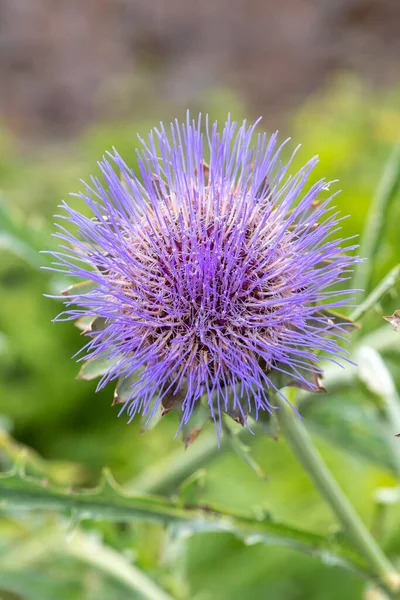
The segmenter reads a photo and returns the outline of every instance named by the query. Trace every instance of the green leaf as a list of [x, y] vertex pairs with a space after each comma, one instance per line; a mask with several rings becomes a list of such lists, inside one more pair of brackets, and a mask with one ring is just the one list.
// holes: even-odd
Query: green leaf
[[396, 466], [398, 474], [400, 474], [400, 446], [398, 442], [395, 438], [400, 430], [400, 398], [397, 392], [396, 387], [390, 372], [379, 353], [373, 348], [367, 346], [363, 346], [358, 350], [359, 374], [360, 378], [374, 394], [382, 400], [384, 411], [386, 415], [385, 432], [384, 439], [393, 456], [393, 460]]
[[43, 263], [43, 259], [39, 252], [50, 244], [51, 237], [29, 224], [12, 212], [3, 199], [0, 198], [0, 249], [3, 248], [21, 257], [33, 267], [38, 269]]
[[325, 440], [344, 450], [369, 462], [380, 466], [391, 471], [395, 472], [395, 463], [382, 437], [382, 422], [376, 407], [357, 400], [350, 400], [346, 392], [341, 395], [330, 396], [326, 401], [310, 401], [300, 406], [300, 411], [309, 429]]
[[356, 289], [364, 290], [365, 294], [369, 291], [373, 272], [373, 268], [381, 246], [382, 242], [385, 238], [383, 234], [387, 221], [387, 216], [390, 205], [397, 193], [400, 185], [400, 141], [395, 147], [388, 162], [370, 207], [361, 238], [359, 253], [362, 258], [366, 259], [364, 262], [357, 264], [354, 275], [353, 286]]

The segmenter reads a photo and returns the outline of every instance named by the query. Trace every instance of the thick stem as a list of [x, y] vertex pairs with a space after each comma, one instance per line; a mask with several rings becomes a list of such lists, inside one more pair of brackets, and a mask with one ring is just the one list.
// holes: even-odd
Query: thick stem
[[372, 570], [390, 590], [396, 591], [400, 585], [400, 576], [385, 555], [351, 504], [326, 466], [311, 440], [303, 423], [281, 397], [276, 395], [274, 401], [279, 407], [279, 418], [282, 428], [286, 435], [288, 442], [297, 458], [308, 473], [316, 486], [331, 508], [361, 554], [368, 562]]
[[116, 484], [109, 473], [105, 473], [103, 485], [96, 489], [83, 491], [56, 489], [46, 480], [28, 477], [15, 469], [7, 474], [0, 474], [0, 503], [3, 508], [10, 507], [14, 510], [51, 510], [71, 515], [74, 526], [80, 519], [96, 519], [124, 521], [154, 522], [173, 527], [176, 532], [182, 531], [186, 536], [188, 532], [230, 532], [246, 543], [259, 542], [269, 544], [273, 543], [286, 546], [306, 552], [347, 568], [370, 580], [376, 580], [376, 575], [370, 571], [362, 557], [346, 544], [338, 544], [326, 537], [279, 523], [261, 510], [256, 514], [245, 515], [227, 510], [222, 511], [211, 506], [184, 505], [182, 501], [170, 501], [161, 497], [136, 495], [130, 496]]

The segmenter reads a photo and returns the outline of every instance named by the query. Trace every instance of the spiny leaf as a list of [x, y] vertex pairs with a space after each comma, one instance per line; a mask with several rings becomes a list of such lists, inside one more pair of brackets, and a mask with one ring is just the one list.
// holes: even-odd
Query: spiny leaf
[[354, 551], [345, 545], [332, 542], [329, 538], [268, 519], [257, 519], [251, 514], [238, 513], [210, 506], [194, 506], [190, 508], [183, 508], [179, 502], [170, 501], [160, 497], [140, 495], [130, 496], [120, 488], [116, 490], [112, 489], [112, 495], [103, 487], [80, 491], [49, 486], [44, 487], [32, 478], [23, 477], [14, 472], [0, 476], [0, 503], [3, 509], [50, 510], [71, 514], [71, 510], [84, 518], [98, 518], [116, 520], [137, 520], [143, 522], [157, 522], [183, 528], [183, 532], [229, 532], [243, 540], [255, 539], [261, 543], [274, 543], [278, 545], [287, 545], [323, 558], [329, 556], [330, 564], [338, 564], [364, 574], [365, 565]]

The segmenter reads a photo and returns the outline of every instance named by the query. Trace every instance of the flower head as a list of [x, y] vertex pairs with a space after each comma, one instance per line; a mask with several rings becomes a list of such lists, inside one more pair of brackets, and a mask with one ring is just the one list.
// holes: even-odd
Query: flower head
[[356, 246], [341, 247], [342, 241], [333, 238], [340, 220], [327, 196], [328, 184], [323, 180], [311, 185], [306, 182], [317, 161], [315, 157], [293, 176], [288, 175], [289, 164], [282, 165], [276, 136], [254, 135], [255, 127], [228, 121], [220, 132], [215, 123], [202, 134], [201, 123], [188, 120], [185, 125], [172, 124], [169, 133], [162, 127], [153, 130], [138, 155], [138, 174], [128, 167], [115, 151], [100, 163], [104, 183], [94, 178], [81, 196], [93, 215], [88, 218], [63, 202], [64, 216], [75, 228], [74, 234], [61, 226], [58, 236], [69, 243], [56, 255], [58, 268], [69, 275], [86, 278], [91, 285], [75, 286], [65, 304], [79, 306], [63, 314], [64, 319], [84, 318], [98, 323], [84, 332], [90, 336], [85, 358], [107, 360], [99, 387], [116, 378], [128, 383], [123, 396], [124, 408], [132, 418], [138, 411], [150, 417], [161, 407], [178, 406], [182, 413], [182, 423], [187, 423], [202, 397], [216, 422], [224, 410], [244, 423], [250, 411], [257, 419], [260, 410], [271, 411], [270, 395], [284, 385], [293, 384], [317, 390], [320, 355], [333, 359], [344, 355], [336, 339], [343, 337], [343, 326], [334, 324], [328, 310], [345, 304], [351, 292], [331, 288], [347, 279], [348, 270], [357, 259], [346, 254]]

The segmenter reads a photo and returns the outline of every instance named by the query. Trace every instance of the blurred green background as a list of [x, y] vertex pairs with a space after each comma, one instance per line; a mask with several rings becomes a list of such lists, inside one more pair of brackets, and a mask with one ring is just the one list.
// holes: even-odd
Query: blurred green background
[[[112, 388], [95, 394], [95, 382], [76, 381], [78, 366], [70, 357], [81, 347], [82, 339], [72, 323], [51, 323], [61, 308], [59, 302], [43, 296], [66, 287], [60, 277], [39, 269], [46, 259], [37, 252], [54, 247], [53, 215], [60, 200], [81, 189], [79, 181], [97, 173], [96, 161], [114, 145], [127, 162], [135, 166], [136, 133], [144, 135], [152, 125], [184, 115], [187, 105], [223, 122], [228, 112], [237, 119], [267, 116], [261, 127], [274, 131], [274, 114], [281, 129], [281, 139], [290, 136], [294, 145], [301, 144], [297, 165], [317, 153], [321, 160], [314, 176], [340, 180], [337, 207], [351, 218], [343, 222], [343, 236], [361, 233], [370, 203], [386, 162], [400, 134], [400, 88], [394, 79], [376, 87], [355, 71], [328, 73], [326, 80], [295, 103], [294, 107], [268, 113], [254, 86], [249, 94], [238, 86], [215, 82], [191, 97], [154, 98], [152, 79], [164, 67], [146, 52], [143, 70], [123, 79], [129, 83], [128, 96], [134, 103], [115, 114], [103, 114], [58, 131], [46, 131], [46, 119], [25, 132], [16, 126], [6, 111], [0, 131], [0, 460], [3, 470], [10, 466], [8, 434], [49, 461], [44, 467], [57, 482], [67, 485], [95, 485], [105, 464], [120, 483], [145, 487], [154, 470], [167, 471], [177, 461], [189, 461], [196, 445], [184, 452], [181, 439], [173, 439], [178, 424], [175, 415], [167, 415], [153, 431], [141, 434], [138, 420], [128, 425], [111, 404]], [[83, 529], [118, 550], [178, 599], [238, 600], [244, 598], [276, 600], [352, 600], [365, 597], [365, 582], [353, 574], [291, 549], [256, 543], [248, 546], [227, 533], [195, 534], [182, 540], [158, 526], [84, 522]], [[376, 489], [397, 484], [381, 428], [379, 401], [357, 379], [348, 387], [307, 401], [303, 414], [327, 463], [369, 526], [375, 527], [385, 548], [395, 556], [400, 553], [400, 505], [390, 506], [382, 526], [374, 500]], [[117, 600], [137, 597], [123, 583], [69, 554], [64, 546], [56, 547], [51, 542], [55, 530], [68, 536], [68, 520], [51, 514], [16, 514], [7, 510], [0, 521], [0, 598], [39, 600]], [[252, 444], [252, 455], [269, 478], [264, 482], [227, 447], [209, 462], [195, 501], [245, 510], [260, 506], [287, 523], [334, 535], [337, 528], [334, 518], [290, 452], [284, 439], [257, 438]], [[400, 199], [397, 195], [390, 206], [380, 249], [373, 266], [375, 284], [400, 260]], [[364, 320], [363, 335], [378, 328], [392, 340], [390, 326], [381, 317], [400, 307], [396, 289]], [[395, 380], [400, 384], [399, 353], [400, 337], [393, 339], [383, 354]], [[213, 434], [211, 424], [195, 444], [205, 444]], [[175, 493], [173, 484], [155, 491]], [[118, 86], [118, 97], [123, 96], [125, 87]]]

